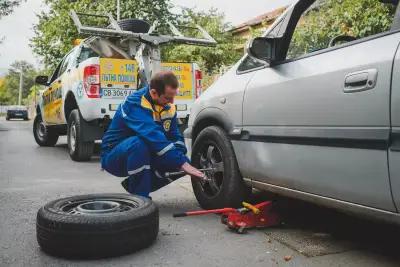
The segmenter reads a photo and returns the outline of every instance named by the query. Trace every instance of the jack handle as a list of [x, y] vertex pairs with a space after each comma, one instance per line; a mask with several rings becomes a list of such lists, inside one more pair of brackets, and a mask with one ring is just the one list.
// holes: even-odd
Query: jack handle
[[173, 217], [181, 217], [192, 216], [210, 214], [224, 214], [232, 212], [237, 210], [233, 208], [223, 208], [221, 209], [208, 210], [192, 211], [186, 212], [173, 214]]
[[259, 214], [260, 212], [260, 210], [258, 208], [251, 204], [246, 202], [242, 202], [243, 207], [247, 209], [252, 211], [255, 214]]

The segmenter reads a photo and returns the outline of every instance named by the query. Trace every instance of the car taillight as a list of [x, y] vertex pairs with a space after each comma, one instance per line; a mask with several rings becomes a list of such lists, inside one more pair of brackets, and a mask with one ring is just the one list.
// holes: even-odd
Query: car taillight
[[90, 98], [100, 98], [100, 69], [99, 65], [89, 65], [84, 68], [83, 83], [85, 91], [89, 99]]
[[201, 95], [202, 91], [202, 72], [199, 70], [195, 70], [195, 82], [196, 98], [197, 98]]

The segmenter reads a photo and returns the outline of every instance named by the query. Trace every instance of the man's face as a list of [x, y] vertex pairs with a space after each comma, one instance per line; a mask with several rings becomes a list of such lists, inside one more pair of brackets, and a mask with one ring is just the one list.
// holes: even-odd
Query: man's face
[[154, 89], [150, 89], [150, 93], [152, 98], [155, 103], [161, 106], [164, 106], [169, 103], [173, 104], [174, 100], [174, 98], [177, 94], [178, 88], [174, 88], [170, 86], [166, 86], [164, 94], [160, 95], [158, 95], [157, 91]]

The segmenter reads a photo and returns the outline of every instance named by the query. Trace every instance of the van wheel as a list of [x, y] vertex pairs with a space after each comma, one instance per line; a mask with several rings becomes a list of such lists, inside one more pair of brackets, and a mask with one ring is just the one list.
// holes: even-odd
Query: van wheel
[[40, 146], [45, 146], [50, 147], [48, 146], [53, 146], [57, 143], [59, 136], [56, 132], [49, 127], [45, 125], [40, 114], [39, 114], [35, 116], [35, 117], [33, 125], [33, 133], [36, 143]]
[[226, 133], [220, 127], [214, 126], [210, 126], [201, 131], [194, 144], [192, 152], [192, 164], [198, 168], [215, 168], [215, 170], [206, 172], [207, 177], [212, 180], [209, 182], [204, 182], [192, 177], [192, 184], [195, 195], [202, 208], [207, 209], [211, 209], [227, 207], [239, 207], [244, 200], [249, 196], [251, 189], [245, 185], [239, 170], [233, 147]]
[[68, 124], [67, 136], [68, 144], [69, 154], [72, 160], [77, 161], [89, 161], [92, 155], [94, 146], [94, 141], [90, 141], [84, 142], [82, 136], [81, 117], [78, 109], [74, 109], [71, 113], [69, 117]]

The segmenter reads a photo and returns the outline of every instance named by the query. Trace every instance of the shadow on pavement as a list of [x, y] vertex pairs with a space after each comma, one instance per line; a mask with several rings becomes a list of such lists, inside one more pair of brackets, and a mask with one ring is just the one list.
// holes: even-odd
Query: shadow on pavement
[[[92, 157], [90, 162], [88, 163], [96, 163], [100, 162], [101, 146], [101, 144], [99, 143], [95, 143]], [[68, 144], [66, 143], [59, 143], [61, 144], [56, 144], [55, 147], [56, 149], [63, 150], [68, 154]]]
[[266, 234], [271, 238], [286, 245], [308, 257], [318, 256], [343, 252], [351, 250], [362, 250], [367, 251], [391, 258], [400, 259], [400, 254], [398, 250], [398, 240], [400, 240], [400, 226], [370, 220], [365, 218], [357, 217], [345, 214], [332, 209], [322, 207], [294, 199], [284, 198], [263, 194], [257, 194], [252, 200], [253, 204], [261, 201], [275, 199], [277, 211], [281, 214], [283, 222], [280, 227], [266, 229]]

